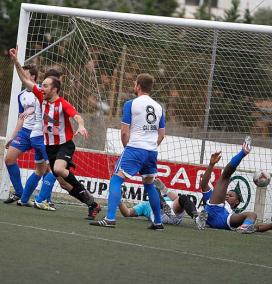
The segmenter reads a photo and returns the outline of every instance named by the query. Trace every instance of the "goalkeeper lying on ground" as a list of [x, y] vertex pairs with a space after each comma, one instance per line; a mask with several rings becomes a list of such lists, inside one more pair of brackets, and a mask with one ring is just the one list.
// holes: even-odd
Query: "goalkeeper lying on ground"
[[210, 179], [212, 171], [215, 165], [221, 158], [221, 152], [217, 152], [211, 155], [210, 163], [202, 179], [201, 184], [203, 199], [206, 202], [205, 209], [208, 213], [207, 224], [212, 228], [230, 230], [235, 230], [238, 232], [243, 233], [264, 232], [272, 229], [272, 224], [255, 224], [257, 218], [257, 214], [253, 212], [244, 212], [237, 214], [233, 211], [240, 204], [241, 200], [238, 193], [233, 190], [227, 191], [231, 176], [236, 170], [236, 169], [244, 157], [250, 153], [251, 149], [251, 138], [247, 136], [240, 152], [234, 156], [224, 169], [213, 190], [209, 188], [208, 183]]
[[[161, 218], [163, 224], [169, 224], [178, 225], [182, 222], [185, 212], [194, 220], [199, 230], [205, 228], [207, 215], [205, 211], [198, 213], [196, 209], [195, 204], [191, 201], [187, 195], [179, 195], [175, 192], [167, 189], [161, 180], [157, 179], [154, 182], [154, 183], [160, 195], [161, 203]], [[122, 201], [119, 205], [119, 209], [121, 213], [124, 217], [136, 217], [143, 216], [147, 218], [151, 221], [154, 222], [154, 217], [149, 201], [143, 201], [131, 208], [128, 208]], [[166, 194], [168, 197], [162, 197], [162, 194]]]

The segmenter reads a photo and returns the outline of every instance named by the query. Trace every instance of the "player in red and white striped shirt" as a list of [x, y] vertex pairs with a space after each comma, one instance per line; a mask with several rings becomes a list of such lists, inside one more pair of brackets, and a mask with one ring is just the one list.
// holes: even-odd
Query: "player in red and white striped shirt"
[[71, 104], [63, 98], [58, 96], [62, 84], [58, 78], [51, 76], [46, 78], [42, 83], [42, 87], [41, 89], [24, 75], [25, 74], [17, 58], [17, 49], [10, 49], [9, 53], [12, 60], [15, 65], [18, 74], [22, 82], [28, 89], [32, 90], [35, 95], [38, 99], [41, 105], [43, 121], [43, 129], [46, 147], [51, 169], [62, 187], [69, 191], [69, 194], [73, 196], [89, 206], [89, 217], [93, 219], [100, 210], [100, 206], [95, 202], [93, 197], [75, 177], [73, 173], [68, 169], [73, 166], [72, 157], [75, 150], [75, 145], [72, 139], [74, 135], [70, 120], [71, 117], [77, 122], [78, 128], [75, 135], [80, 134], [87, 139], [88, 133], [84, 126], [84, 121]]

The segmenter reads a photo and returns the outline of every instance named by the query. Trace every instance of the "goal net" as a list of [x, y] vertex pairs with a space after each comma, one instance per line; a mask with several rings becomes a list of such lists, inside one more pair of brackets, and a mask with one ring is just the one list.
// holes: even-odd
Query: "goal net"
[[[222, 151], [222, 158], [212, 176], [211, 187], [220, 176], [221, 170], [240, 149], [246, 135], [252, 135], [254, 149], [241, 163], [231, 182], [230, 188], [242, 191], [243, 200], [239, 209], [254, 210], [256, 188], [252, 181], [252, 173], [259, 169], [270, 171], [272, 164], [271, 160], [272, 112], [272, 66], [270, 61], [272, 38], [271, 30], [237, 24], [209, 23], [191, 20], [163, 18], [105, 12], [93, 12], [75, 9], [65, 9], [66, 15], [61, 15], [61, 7], [48, 10], [30, 9], [40, 5], [26, 5], [30, 11], [29, 25], [25, 24], [27, 35], [25, 54], [25, 61], [37, 64], [40, 72], [39, 82], [42, 82], [44, 72], [50, 68], [61, 69], [64, 74], [62, 95], [75, 106], [84, 119], [90, 135], [84, 142], [80, 137], [75, 139], [77, 151], [73, 160], [77, 166], [75, 173], [90, 191], [98, 198], [107, 198], [109, 183], [115, 161], [122, 151], [120, 136], [120, 121], [123, 103], [135, 97], [133, 91], [134, 81], [138, 73], [150, 73], [157, 79], [151, 96], [163, 105], [166, 116], [167, 126], [166, 137], [159, 149], [159, 160], [158, 165], [159, 175], [167, 187], [189, 194], [199, 204], [201, 197], [199, 183], [213, 151]], [[123, 197], [133, 201], [145, 200], [146, 196], [138, 176], [123, 185]], [[22, 156], [20, 163], [23, 179], [29, 176], [33, 167], [33, 155], [31, 152]], [[264, 218], [270, 218], [272, 214], [271, 185], [266, 193]], [[54, 191], [54, 197], [63, 200], [68, 196], [57, 185]]]

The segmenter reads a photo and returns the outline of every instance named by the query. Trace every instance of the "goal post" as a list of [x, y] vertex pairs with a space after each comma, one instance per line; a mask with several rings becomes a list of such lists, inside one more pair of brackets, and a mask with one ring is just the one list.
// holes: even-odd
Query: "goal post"
[[[222, 150], [222, 159], [213, 174], [212, 187], [218, 178], [221, 170], [241, 147], [244, 137], [249, 134], [253, 137], [254, 147], [252, 153], [245, 158], [238, 169], [231, 187], [239, 186], [247, 203], [242, 204], [243, 210], [253, 210], [256, 191], [250, 174], [258, 169], [269, 171], [271, 167], [272, 144], [268, 135], [272, 114], [268, 112], [272, 90], [272, 66], [268, 59], [271, 58], [272, 27], [254, 25], [162, 17], [29, 4], [22, 4], [18, 34], [19, 59], [21, 63], [31, 61], [38, 65], [40, 73], [39, 81], [42, 81], [45, 70], [52, 67], [61, 69], [64, 74], [62, 95], [75, 106], [84, 119], [91, 138], [85, 141], [76, 137], [77, 150], [74, 159], [77, 166], [75, 173], [90, 191], [97, 197], [106, 198], [108, 193], [109, 179], [112, 173], [114, 163], [123, 150], [120, 138], [120, 120], [123, 103], [127, 100], [134, 98], [133, 84], [137, 74], [147, 72], [152, 74], [156, 80], [152, 95], [164, 108], [167, 124], [167, 136], [160, 147], [158, 167], [159, 175], [168, 187], [192, 195], [199, 202], [201, 198], [199, 182], [211, 155], [215, 150]], [[138, 176], [124, 184], [123, 195], [134, 202], [147, 199]], [[17, 94], [21, 87], [18, 77], [14, 73], [7, 137], [16, 124], [17, 112]], [[33, 169], [32, 152], [22, 156], [19, 162], [24, 181]], [[272, 215], [272, 189], [268, 187], [266, 196], [264, 218], [269, 219]], [[9, 180], [6, 174], [2, 176], [0, 197], [6, 195], [9, 190]], [[65, 195], [58, 185], [54, 190], [54, 196], [62, 199]]]

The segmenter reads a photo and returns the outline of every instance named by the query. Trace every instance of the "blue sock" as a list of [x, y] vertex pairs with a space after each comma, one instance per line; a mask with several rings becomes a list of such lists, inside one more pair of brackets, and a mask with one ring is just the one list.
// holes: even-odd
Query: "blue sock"
[[160, 203], [160, 198], [158, 193], [153, 183], [151, 184], [144, 184], [144, 187], [146, 191], [148, 194], [149, 200], [154, 216], [154, 223], [157, 224], [161, 224], [161, 215], [160, 210], [161, 212]]
[[39, 203], [40, 203], [45, 200], [51, 200], [51, 194], [54, 184], [56, 180], [56, 177], [52, 174], [54, 173], [49, 172], [43, 179], [43, 181], [41, 189], [39, 195], [35, 196], [35, 200]]
[[110, 181], [109, 191], [108, 204], [107, 219], [110, 220], [115, 220], [116, 218], [116, 211], [119, 204], [121, 200], [121, 186], [124, 181], [125, 180], [121, 177], [117, 175], [113, 175]]
[[11, 182], [15, 190], [15, 194], [20, 198], [23, 192], [23, 188], [21, 180], [20, 171], [20, 170], [17, 163], [10, 165], [6, 165], [9, 175]]
[[32, 173], [30, 177], [27, 179], [24, 190], [23, 191], [21, 198], [22, 203], [27, 203], [30, 197], [36, 188], [42, 176], [37, 175], [35, 172], [33, 173]]
[[246, 155], [242, 149], [240, 152], [231, 159], [230, 164], [233, 168], [237, 168], [240, 163], [242, 160]]
[[250, 225], [254, 224], [254, 221], [250, 219], [245, 219], [242, 225]]

